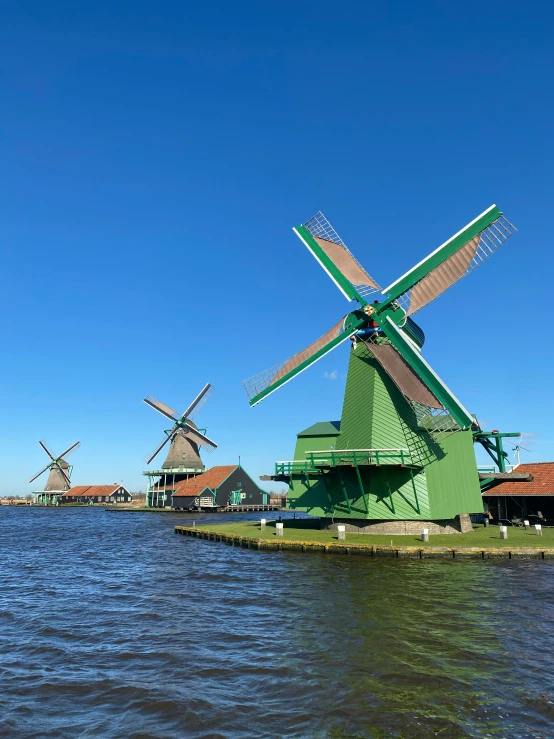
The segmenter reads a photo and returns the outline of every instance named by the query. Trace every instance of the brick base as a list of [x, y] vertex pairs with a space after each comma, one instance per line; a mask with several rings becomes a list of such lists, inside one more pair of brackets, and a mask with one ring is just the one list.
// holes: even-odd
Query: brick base
[[320, 519], [320, 529], [336, 530], [338, 524], [345, 525], [346, 532], [361, 534], [376, 534], [399, 535], [407, 534], [420, 535], [422, 528], [427, 528], [430, 534], [442, 534], [467, 533], [473, 530], [469, 514], [461, 514], [452, 519], [429, 521], [418, 521], [409, 520], [399, 521], [391, 520], [385, 521], [361, 519], [335, 519], [332, 523], [327, 519]]

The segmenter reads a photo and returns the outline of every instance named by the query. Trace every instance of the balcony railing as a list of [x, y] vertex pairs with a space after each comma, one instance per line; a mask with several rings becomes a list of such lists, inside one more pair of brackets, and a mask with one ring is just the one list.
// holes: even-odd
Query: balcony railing
[[420, 467], [408, 449], [352, 449], [350, 450], [330, 450], [306, 452], [306, 459], [301, 460], [279, 461], [275, 464], [275, 475], [308, 474], [339, 466], [357, 467], [362, 466], [402, 466], [414, 469]]

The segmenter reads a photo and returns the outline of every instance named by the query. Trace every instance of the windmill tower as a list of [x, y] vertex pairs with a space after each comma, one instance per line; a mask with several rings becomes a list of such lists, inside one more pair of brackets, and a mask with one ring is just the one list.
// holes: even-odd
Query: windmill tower
[[431, 522], [431, 531], [463, 530], [470, 520], [466, 514], [483, 511], [473, 441], [487, 435], [474, 418], [423, 358], [421, 350], [426, 336], [411, 316], [490, 257], [516, 230], [494, 204], [405, 274], [383, 290], [359, 263], [321, 212], [293, 230], [349, 302], [358, 303], [323, 336], [291, 359], [244, 382], [251, 406], [257, 404], [342, 343], [352, 341], [341, 422], [317, 424], [298, 436], [294, 461], [276, 464], [275, 479], [289, 482], [289, 506], [351, 525], [352, 530], [397, 533], [419, 531], [423, 522]]
[[207, 428], [199, 429], [192, 420], [205, 404], [215, 389], [208, 382], [183, 414], [179, 414], [168, 406], [150, 395], [143, 401], [172, 422], [171, 428], [164, 430], [164, 437], [144, 459], [149, 465], [166, 445], [170, 444], [167, 456], [160, 469], [148, 470], [142, 473], [148, 478], [146, 498], [146, 507], [164, 507], [169, 504], [175, 487], [180, 481], [202, 473], [205, 469], [199, 451], [200, 446], [211, 453], [218, 445], [206, 436]]
[[44, 489], [33, 493], [36, 497], [36, 502], [42, 504], [56, 504], [59, 496], [71, 488], [71, 483], [70, 479], [73, 467], [67, 463], [65, 458], [72, 452], [80, 446], [79, 440], [73, 444], [60, 455], [56, 457], [45, 441], [42, 440], [38, 443], [48, 456], [50, 460], [47, 465], [36, 474], [28, 480], [31, 483], [46, 471], [49, 470], [49, 475]]

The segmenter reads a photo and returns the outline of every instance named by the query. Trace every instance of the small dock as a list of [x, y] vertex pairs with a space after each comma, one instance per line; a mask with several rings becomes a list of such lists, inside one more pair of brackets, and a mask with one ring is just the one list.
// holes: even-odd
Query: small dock
[[221, 507], [212, 507], [192, 508], [176, 509], [169, 507], [153, 507], [113, 506], [105, 507], [105, 510], [109, 512], [119, 511], [132, 512], [156, 512], [186, 514], [211, 513], [253, 512], [282, 511], [287, 510], [277, 505], [236, 505]]

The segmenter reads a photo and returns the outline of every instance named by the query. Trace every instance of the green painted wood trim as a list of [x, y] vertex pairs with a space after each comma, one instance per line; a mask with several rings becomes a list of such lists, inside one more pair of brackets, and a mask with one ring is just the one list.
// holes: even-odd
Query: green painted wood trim
[[347, 279], [319, 245], [305, 226], [298, 226], [292, 229], [300, 238], [336, 284], [348, 300], [356, 300], [363, 306], [367, 304], [363, 297], [359, 294], [351, 282]]
[[389, 498], [393, 514], [395, 514], [395, 510], [393, 498], [388, 477], [385, 470], [385, 480], [389, 495]]
[[359, 485], [363, 501], [366, 512], [366, 514], [369, 514], [369, 508], [361, 475], [359, 468], [356, 464], [355, 466], [358, 483]]
[[470, 428], [474, 420], [472, 416], [457, 399], [423, 358], [419, 352], [404, 336], [401, 331], [388, 316], [384, 321], [378, 316], [374, 316], [377, 321], [392, 344], [400, 353], [420, 378], [425, 383], [462, 429]]
[[337, 468], [337, 470], [342, 490], [347, 506], [348, 512], [350, 515], [351, 511], [351, 507], [349, 498], [348, 494], [340, 468]]
[[413, 490], [416, 503], [416, 509], [419, 516], [421, 513], [418, 497], [417, 492], [417, 490], [412, 470], [410, 469], [409, 471]]
[[472, 238], [480, 233], [500, 217], [502, 213], [497, 206], [492, 206], [455, 236], [400, 278], [384, 290], [388, 295], [387, 299], [378, 306], [380, 311], [412, 287], [431, 271], [453, 254]]
[[258, 394], [252, 397], [249, 402], [250, 406], [255, 405], [311, 365], [321, 358], [351, 336], [362, 326], [367, 322], [364, 318], [354, 319], [354, 314], [349, 314], [353, 317], [349, 328], [322, 348], [308, 359], [303, 362], [297, 367], [285, 375], [276, 382], [270, 385]]
[[335, 507], [333, 503], [331, 492], [330, 493], [329, 481], [327, 478], [327, 474], [324, 474], [323, 477], [324, 486], [329, 500], [330, 512], [334, 514], [335, 508]]

